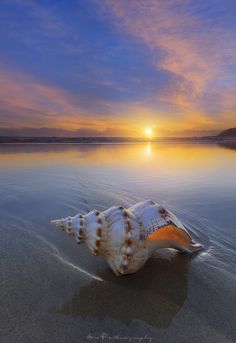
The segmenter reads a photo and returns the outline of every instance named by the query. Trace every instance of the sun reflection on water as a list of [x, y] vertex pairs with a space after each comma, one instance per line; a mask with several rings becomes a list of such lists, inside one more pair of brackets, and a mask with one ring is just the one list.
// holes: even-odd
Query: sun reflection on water
[[146, 153], [147, 157], [151, 157], [152, 150], [152, 146], [151, 145], [149, 141], [145, 149], [146, 151]]

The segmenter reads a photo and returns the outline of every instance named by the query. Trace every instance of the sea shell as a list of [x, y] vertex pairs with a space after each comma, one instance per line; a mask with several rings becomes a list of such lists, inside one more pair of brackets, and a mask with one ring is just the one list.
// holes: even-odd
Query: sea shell
[[121, 206], [114, 206], [102, 212], [94, 210], [85, 215], [79, 214], [73, 217], [64, 218], [50, 221], [52, 224], [64, 230], [69, 234], [75, 235], [77, 242], [80, 243], [84, 242], [94, 255], [103, 255], [106, 259], [109, 265], [116, 275], [121, 275], [133, 273], [139, 270], [158, 248], [173, 248], [183, 252], [191, 253], [200, 249], [202, 245], [194, 242], [182, 223], [178, 220], [176, 216], [151, 200], [142, 202], [138, 203], [126, 209]]

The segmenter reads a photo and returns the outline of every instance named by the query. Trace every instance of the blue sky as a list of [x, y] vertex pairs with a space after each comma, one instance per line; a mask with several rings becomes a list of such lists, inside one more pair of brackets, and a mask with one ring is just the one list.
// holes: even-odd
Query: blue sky
[[142, 135], [146, 127], [151, 127], [157, 135], [184, 135], [201, 134], [218, 131], [236, 125], [236, 98], [235, 94], [236, 78], [236, 2], [228, 0], [224, 1], [158, 0], [67, 0], [48, 1], [20, 0], [1, 0], [0, 5], [0, 40], [1, 44], [0, 65], [0, 127], [10, 129], [25, 128], [30, 129], [51, 128], [76, 131], [78, 135], [137, 136]]

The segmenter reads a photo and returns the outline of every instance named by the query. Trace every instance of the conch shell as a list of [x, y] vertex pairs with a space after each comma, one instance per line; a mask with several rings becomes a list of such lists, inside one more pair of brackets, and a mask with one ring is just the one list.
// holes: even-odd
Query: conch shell
[[50, 221], [52, 224], [64, 230], [69, 234], [74, 234], [78, 243], [84, 242], [94, 255], [103, 255], [106, 259], [109, 265], [116, 275], [130, 274], [138, 271], [153, 254], [157, 249], [164, 248], [173, 248], [183, 252], [191, 253], [201, 249], [202, 245], [193, 242], [190, 235], [182, 224], [175, 215], [165, 209], [160, 205], [150, 200], [138, 203], [126, 209], [121, 206], [114, 206], [102, 212], [94, 210], [85, 215], [79, 214], [73, 217], [64, 218]]

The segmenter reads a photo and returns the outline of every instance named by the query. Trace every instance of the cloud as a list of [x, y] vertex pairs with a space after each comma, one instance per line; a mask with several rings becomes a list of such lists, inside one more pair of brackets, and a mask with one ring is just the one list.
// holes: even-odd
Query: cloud
[[5, 70], [7, 68], [0, 68], [0, 125], [11, 127], [34, 126], [48, 126], [55, 125], [59, 127], [69, 128], [80, 125], [80, 120], [87, 117], [88, 113], [85, 109], [81, 107], [76, 103], [72, 96], [65, 91], [59, 88], [41, 83], [29, 76], [21, 72]]
[[196, 92], [201, 92], [208, 80], [217, 75], [221, 74], [220, 66], [224, 59], [226, 54], [235, 61], [235, 51], [230, 51], [228, 46], [229, 40], [229, 35], [226, 31], [219, 29], [213, 29], [206, 31], [207, 27], [207, 23], [190, 13], [188, 9], [189, 1], [168, 0], [166, 1], [150, 0], [136, 1], [128, 1], [105, 0], [105, 4], [110, 8], [115, 16], [120, 19], [120, 23], [132, 34], [144, 40], [147, 45], [152, 49], [162, 49], [162, 56], [160, 60], [156, 62], [157, 67], [182, 77], [187, 80], [192, 82]]
[[[214, 25], [207, 16], [201, 15], [201, 10], [206, 9], [203, 2], [195, 2], [188, 0], [145, 0], [129, 1], [103, 0], [104, 13], [111, 13], [107, 16], [119, 30], [125, 31], [143, 41], [149, 49], [154, 61], [154, 66], [159, 70], [163, 70], [169, 73], [172, 78], [170, 83], [161, 90], [157, 90], [155, 97], [160, 101], [174, 106], [181, 112], [191, 117], [194, 112], [202, 116], [208, 116], [213, 110], [217, 114], [223, 115], [225, 107], [220, 111], [211, 105], [212, 94], [221, 94], [222, 104], [227, 106], [231, 112], [236, 111], [236, 100], [230, 99], [231, 103], [227, 103], [228, 93], [219, 81], [223, 79], [227, 79], [236, 72], [231, 69], [236, 62], [236, 50], [235, 39], [232, 32], [221, 25], [220, 21]], [[223, 10], [219, 6], [218, 11]]]
[[[136, 111], [137, 104], [128, 104], [98, 99], [90, 99], [90, 103], [93, 109], [92, 111], [87, 108], [87, 103], [76, 94], [70, 93], [61, 88], [45, 84], [24, 73], [13, 70], [8, 70], [6, 66], [0, 65], [0, 127], [5, 128], [11, 128], [10, 132], [16, 132], [13, 130], [24, 128], [23, 133], [25, 129], [30, 128], [28, 132], [37, 133], [45, 135], [51, 134], [48, 128], [56, 128], [55, 134], [63, 135], [67, 135], [66, 130], [72, 130], [76, 135], [83, 136], [99, 136], [103, 135], [108, 136], [123, 136], [136, 135], [140, 133], [140, 126], [142, 126], [142, 112]], [[40, 131], [31, 129], [41, 128]], [[137, 118], [140, 118], [138, 125], [137, 124]]]

